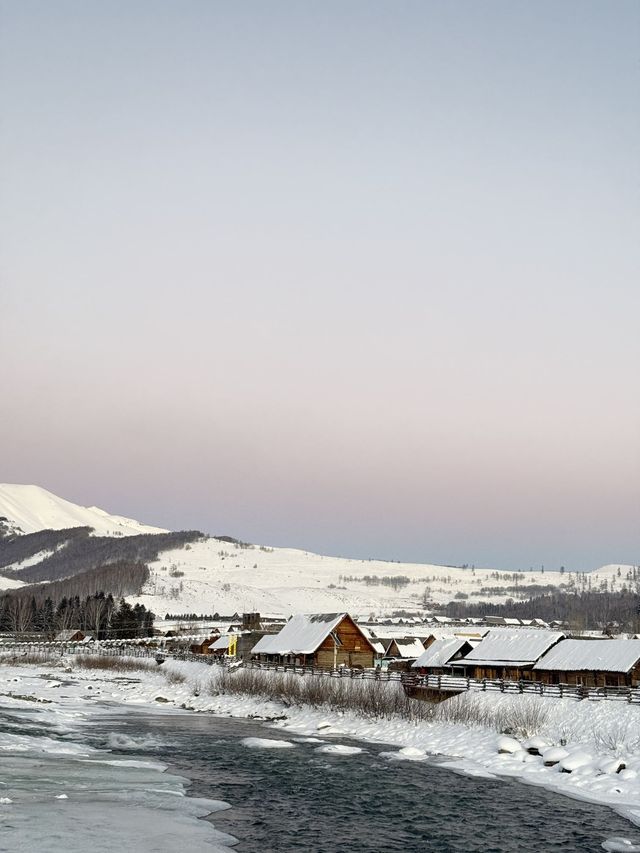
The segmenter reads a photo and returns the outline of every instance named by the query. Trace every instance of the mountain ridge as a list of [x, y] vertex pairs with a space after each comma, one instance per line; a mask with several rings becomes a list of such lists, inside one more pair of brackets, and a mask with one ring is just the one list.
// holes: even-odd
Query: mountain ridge
[[[92, 526], [97, 541], [102, 537], [132, 537], [144, 534], [161, 543], [156, 559], [148, 559], [149, 577], [139, 595], [129, 597], [128, 601], [141, 603], [156, 612], [232, 613], [236, 611], [291, 612], [335, 612], [345, 610], [360, 614], [385, 613], [401, 610], [418, 612], [427, 607], [455, 600], [502, 602], [556, 589], [566, 591], [622, 587], [631, 567], [614, 564], [589, 573], [538, 571], [526, 573], [336, 557], [295, 549], [256, 545], [225, 537], [217, 538], [198, 534], [172, 548], [163, 543], [171, 542], [166, 530], [107, 513], [96, 507], [80, 507], [40, 487], [4, 484], [0, 486], [0, 516], [9, 519], [9, 530], [22, 533]], [[25, 577], [36, 577], [34, 567], [51, 561], [52, 553], [51, 549], [1, 568], [0, 589], [24, 585], [19, 574], [28, 567]]]

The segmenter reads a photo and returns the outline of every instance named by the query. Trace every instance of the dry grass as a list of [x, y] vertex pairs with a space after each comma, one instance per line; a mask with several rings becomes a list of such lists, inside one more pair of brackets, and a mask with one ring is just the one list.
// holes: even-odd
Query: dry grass
[[0, 665], [9, 665], [13, 666], [28, 665], [43, 665], [58, 664], [60, 661], [60, 656], [53, 655], [48, 652], [37, 652], [12, 652], [5, 654], [0, 654]]
[[549, 709], [538, 697], [513, 697], [506, 701], [499, 703], [490, 702], [483, 696], [466, 693], [451, 698], [439, 705], [433, 717], [437, 722], [457, 723], [469, 726], [480, 726], [494, 729], [502, 733], [508, 733], [518, 737], [527, 738], [539, 732], [548, 719]]
[[303, 676], [290, 673], [276, 673], [250, 669], [242, 669], [235, 672], [224, 671], [210, 686], [211, 692], [258, 696], [265, 699], [282, 702], [285, 706], [306, 705], [316, 708], [324, 707], [334, 711], [354, 711], [370, 717], [387, 719], [399, 717], [414, 722], [431, 719], [433, 715], [433, 705], [408, 697], [399, 683], [362, 680], [355, 681], [324, 676]]
[[163, 676], [164, 676], [168, 683], [173, 684], [183, 684], [186, 680], [186, 676], [181, 672], [175, 670], [167, 669], [161, 666], [160, 671]]
[[457, 696], [440, 703], [433, 703], [408, 697], [401, 685], [396, 682], [342, 679], [325, 676], [270, 672], [256, 669], [241, 669], [234, 672], [224, 671], [209, 686], [210, 692], [256, 696], [268, 700], [279, 701], [286, 706], [303, 705], [335, 711], [354, 711], [368, 717], [383, 719], [399, 718], [413, 722], [449, 723], [484, 727], [526, 738], [535, 734], [542, 728], [548, 717], [548, 707], [536, 697], [514, 697], [502, 703], [489, 702], [483, 697], [468, 693]]
[[153, 660], [145, 658], [133, 658], [109, 656], [105, 655], [76, 655], [75, 660], [76, 664], [81, 667], [87, 669], [121, 672], [142, 671], [158, 671], [158, 664]]

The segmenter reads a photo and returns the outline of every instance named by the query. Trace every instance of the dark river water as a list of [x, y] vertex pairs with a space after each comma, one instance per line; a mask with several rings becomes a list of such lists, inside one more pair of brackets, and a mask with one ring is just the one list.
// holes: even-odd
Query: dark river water
[[[237, 853], [282, 853], [287, 850], [320, 853], [381, 853], [388, 851], [455, 853], [497, 853], [555, 851], [582, 853], [601, 851], [602, 841], [615, 835], [638, 840], [640, 831], [610, 809], [576, 801], [516, 782], [467, 777], [438, 766], [435, 760], [425, 762], [389, 761], [378, 754], [394, 748], [360, 743], [363, 753], [347, 756], [316, 753], [317, 743], [297, 743], [293, 749], [251, 749], [241, 744], [244, 738], [292, 739], [292, 734], [249, 721], [202, 715], [149, 715], [135, 714], [100, 721], [92, 731], [92, 741], [101, 746], [115, 730], [142, 744], [135, 752], [168, 762], [170, 769], [193, 781], [188, 794], [227, 801], [233, 807], [212, 817], [216, 827], [239, 838]], [[346, 738], [332, 738], [331, 742], [355, 745]]]

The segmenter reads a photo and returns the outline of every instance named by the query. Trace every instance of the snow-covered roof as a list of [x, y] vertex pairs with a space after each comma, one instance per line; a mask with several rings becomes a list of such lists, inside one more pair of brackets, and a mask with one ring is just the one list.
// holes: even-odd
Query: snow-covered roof
[[412, 665], [414, 667], [442, 667], [449, 663], [449, 662], [459, 650], [465, 646], [469, 642], [466, 638], [447, 637], [435, 641], [420, 655]]
[[540, 670], [569, 671], [600, 671], [626, 673], [636, 665], [640, 659], [640, 640], [614, 639], [592, 640], [566, 639], [556, 645], [540, 659], [533, 669]]
[[277, 655], [298, 654], [312, 654], [348, 614], [344, 613], [330, 614], [295, 614], [276, 635], [264, 635], [252, 649], [252, 654], [273, 654]]
[[212, 650], [225, 651], [229, 649], [230, 634], [227, 634], [220, 637], [210, 644], [209, 649]]
[[378, 655], [384, 655], [386, 650], [386, 646], [381, 640], [374, 638], [370, 630], [366, 627], [358, 623], [358, 626], [373, 648]]
[[76, 628], [66, 629], [61, 631], [56, 635], [55, 640], [59, 642], [65, 642], [70, 640], [77, 634], [82, 634], [84, 637], [84, 633], [81, 630]]
[[424, 652], [424, 644], [417, 638], [398, 638], [394, 640], [398, 650], [399, 656], [404, 659], [409, 659], [416, 658]]
[[507, 631], [503, 630], [498, 631], [490, 630], [483, 640], [459, 662], [480, 665], [503, 664], [524, 665], [533, 664], [556, 643], [565, 636], [560, 632], [556, 632], [537, 630], [524, 630]]

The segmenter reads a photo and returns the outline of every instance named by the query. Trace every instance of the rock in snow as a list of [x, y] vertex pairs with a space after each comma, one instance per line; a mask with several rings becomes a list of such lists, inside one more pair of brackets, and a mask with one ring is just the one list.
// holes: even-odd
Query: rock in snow
[[570, 773], [593, 762], [592, 756], [585, 752], [581, 751], [575, 751], [559, 761], [561, 771]]
[[498, 738], [497, 745], [498, 753], [509, 754], [516, 753], [522, 749], [520, 742], [513, 738], [506, 736]]
[[550, 767], [558, 763], [569, 755], [568, 751], [562, 747], [552, 747], [552, 748], [545, 750], [542, 755], [544, 765]]

